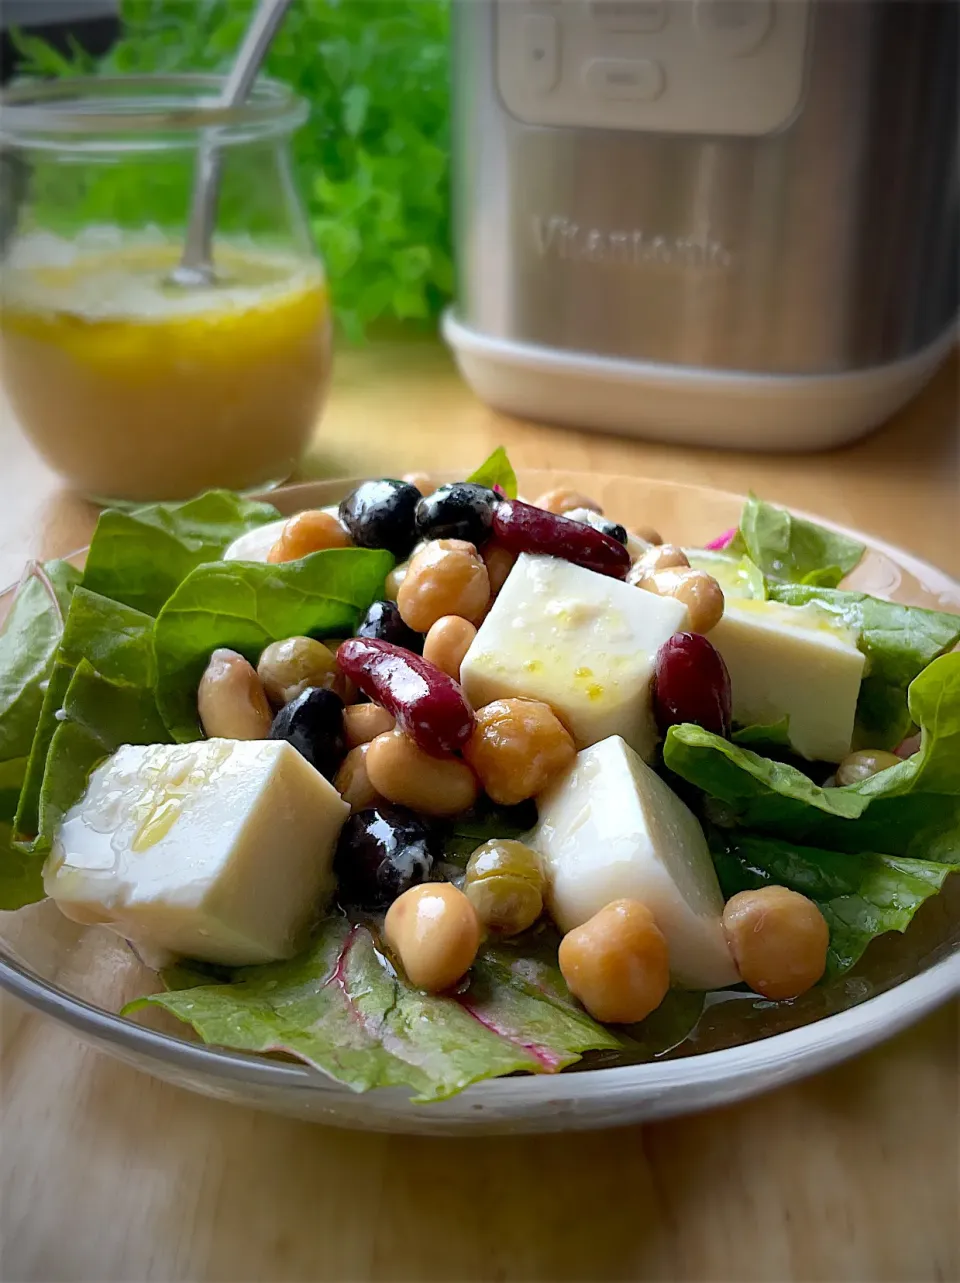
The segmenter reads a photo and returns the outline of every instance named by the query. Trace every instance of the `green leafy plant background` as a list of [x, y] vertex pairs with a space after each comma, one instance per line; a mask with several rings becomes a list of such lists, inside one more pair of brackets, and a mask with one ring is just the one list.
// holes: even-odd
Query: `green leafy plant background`
[[[395, 322], [428, 324], [439, 312], [453, 290], [449, 219], [449, 0], [295, 0], [267, 58], [266, 74], [285, 82], [310, 103], [310, 117], [293, 141], [296, 170], [315, 239], [327, 264], [337, 320], [348, 337], [360, 338], [374, 325]], [[26, 76], [109, 75], [223, 70], [229, 64], [249, 21], [254, 0], [121, 0], [122, 38], [101, 60], [93, 61], [76, 46], [67, 58], [36, 37], [19, 35], [20, 72]], [[124, 169], [120, 167], [104, 180], [115, 187], [99, 197], [135, 216], [137, 199], [150, 199], [156, 219], [164, 221], [156, 202], [169, 202], [177, 212], [185, 207], [188, 169], [178, 169], [176, 181], [142, 192], [124, 190]]]

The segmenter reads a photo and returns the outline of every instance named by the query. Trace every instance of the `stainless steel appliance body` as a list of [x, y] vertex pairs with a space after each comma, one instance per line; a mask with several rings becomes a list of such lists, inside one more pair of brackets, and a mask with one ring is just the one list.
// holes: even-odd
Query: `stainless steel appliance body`
[[445, 328], [465, 375], [483, 397], [503, 408], [534, 417], [690, 441], [794, 449], [835, 444], [868, 430], [916, 391], [950, 348], [958, 303], [958, 6], [951, 0], [459, 0], [454, 5], [454, 202], [459, 297]]

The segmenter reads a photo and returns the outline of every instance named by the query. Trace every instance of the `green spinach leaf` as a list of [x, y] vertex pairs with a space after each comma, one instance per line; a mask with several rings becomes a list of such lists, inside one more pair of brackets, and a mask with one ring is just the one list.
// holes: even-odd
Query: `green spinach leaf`
[[752, 494], [745, 503], [741, 515], [738, 533], [725, 551], [739, 556], [746, 553], [768, 578], [795, 583], [806, 582], [833, 587], [858, 564], [865, 550], [863, 543], [792, 514], [788, 510], [762, 501]]
[[155, 642], [158, 673], [157, 703], [169, 732], [180, 743], [200, 738], [196, 701], [198, 685], [211, 653], [220, 646], [234, 649], [254, 663], [268, 643], [296, 635], [327, 636], [351, 634], [363, 612], [381, 595], [385, 578], [395, 560], [385, 551], [351, 548], [320, 551], [297, 561], [275, 565], [241, 562], [212, 563], [196, 567], [170, 597], [156, 620]]
[[[107, 681], [129, 687], [150, 690], [156, 679], [152, 637], [154, 622], [150, 616], [80, 586], [73, 594], [53, 670], [50, 676], [30, 754], [14, 827], [16, 841], [31, 844], [40, 834], [40, 801], [52, 740], [63, 718], [64, 703], [74, 672], [83, 659]], [[43, 833], [41, 847], [48, 835]]]
[[0, 818], [13, 818], [43, 702], [45, 685], [50, 676], [73, 590], [80, 580], [80, 572], [66, 561], [51, 561], [42, 566], [30, 563], [0, 633]]
[[516, 499], [518, 491], [517, 478], [504, 447], [500, 445], [466, 480], [490, 488], [498, 485], [509, 499]]
[[95, 670], [88, 660], [82, 659], [75, 669], [65, 692], [61, 714], [50, 743], [39, 800], [39, 849], [48, 850], [56, 828], [69, 808], [83, 796], [90, 774], [102, 760], [124, 744], [167, 743], [170, 738], [157, 710], [152, 685], [136, 685], [124, 680], [110, 681]]
[[143, 506], [129, 512], [108, 508], [100, 516], [86, 560], [83, 587], [150, 615], [156, 615], [176, 588], [196, 566], [218, 559], [234, 539], [251, 529], [278, 519], [280, 515], [270, 504], [248, 501], [228, 491], [211, 491], [184, 503], [160, 503]]

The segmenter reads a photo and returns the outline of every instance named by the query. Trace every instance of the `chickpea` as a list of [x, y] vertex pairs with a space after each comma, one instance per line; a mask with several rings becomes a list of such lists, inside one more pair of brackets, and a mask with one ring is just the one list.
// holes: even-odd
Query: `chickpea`
[[297, 560], [314, 552], [334, 548], [352, 547], [352, 541], [336, 517], [329, 513], [317, 510], [306, 510], [289, 519], [282, 528], [280, 535], [268, 553], [267, 561], [274, 564]]
[[287, 704], [309, 687], [318, 687], [335, 690], [341, 695], [342, 678], [333, 652], [323, 643], [305, 636], [296, 636], [267, 645], [258, 662], [257, 671], [269, 699], [277, 707]]
[[442, 992], [457, 983], [473, 964], [480, 944], [481, 930], [475, 911], [466, 896], [449, 883], [426, 883], [411, 888], [398, 897], [389, 908], [384, 921], [384, 937], [388, 947], [396, 953], [410, 982], [428, 992]]
[[404, 622], [415, 631], [426, 633], [436, 621], [446, 615], [458, 615], [475, 624], [484, 616], [490, 597], [489, 577], [485, 565], [473, 544], [459, 540], [436, 540], [430, 542], [412, 558], [409, 569], [398, 590], [397, 603]]
[[541, 508], [558, 515], [562, 515], [579, 508], [584, 508], [602, 514], [603, 510], [599, 503], [573, 488], [561, 487], [545, 492], [534, 502], [534, 506]]
[[724, 595], [718, 581], [712, 576], [703, 571], [678, 567], [659, 570], [645, 576], [638, 582], [637, 586], [658, 595], [674, 597], [688, 608], [689, 631], [706, 635], [721, 620], [724, 609]]
[[743, 979], [756, 992], [772, 1000], [793, 998], [811, 988], [824, 974], [829, 940], [828, 926], [817, 906], [805, 896], [781, 886], [766, 886], [736, 894], [725, 905], [722, 921], [731, 953]]
[[664, 544], [651, 546], [632, 566], [627, 575], [627, 582], [642, 587], [647, 586], [642, 582], [645, 578], [661, 570], [689, 568], [690, 564], [686, 554], [679, 548], [673, 545]]
[[901, 760], [896, 754], [880, 750], [870, 751], [865, 750], [851, 753], [840, 763], [836, 773], [836, 786], [845, 786], [860, 782], [899, 764]]
[[461, 813], [474, 804], [479, 792], [478, 782], [469, 766], [456, 757], [437, 758], [427, 754], [397, 728], [375, 738], [370, 744], [366, 759], [367, 773], [374, 788], [387, 800], [425, 815], [448, 817]]
[[347, 748], [352, 749], [370, 742], [378, 736], [394, 729], [395, 719], [387, 710], [372, 702], [347, 706], [342, 717]]
[[650, 526], [642, 525], [627, 526], [628, 532], [645, 543], [652, 545], [660, 545], [664, 542], [662, 537], [656, 529]]
[[365, 760], [370, 744], [364, 743], [352, 749], [346, 754], [334, 779], [334, 786], [353, 811], [361, 810], [375, 805], [383, 799], [370, 782]]
[[403, 475], [402, 480], [406, 483], [415, 487], [425, 497], [431, 494], [436, 490], [437, 486], [428, 473], [421, 471], [412, 471]]
[[517, 559], [517, 555], [495, 541], [491, 539], [481, 548], [481, 555], [487, 568], [490, 585], [491, 600], [499, 593]]
[[447, 615], [437, 620], [428, 631], [424, 642], [423, 657], [455, 680], [459, 681], [461, 664], [477, 632], [476, 627], [467, 620], [455, 615]]
[[463, 749], [463, 756], [476, 772], [485, 790], [494, 801], [503, 805], [515, 804], [538, 794], [560, 773], [572, 765], [577, 752], [573, 739], [550, 707], [543, 702], [520, 698], [495, 700], [477, 711], [475, 729]]
[[544, 874], [538, 854], [528, 846], [518, 841], [502, 839], [493, 839], [479, 846], [470, 857], [465, 872], [464, 891], [485, 928], [503, 935], [512, 935], [524, 931], [538, 919], [543, 909]]
[[669, 990], [669, 960], [667, 943], [648, 908], [637, 900], [619, 899], [607, 905], [587, 921], [564, 936], [559, 948], [559, 963], [562, 974], [571, 991], [595, 1019], [605, 1023], [631, 1023], [642, 1020], [659, 1006]]
[[257, 672], [243, 656], [227, 648], [218, 648], [212, 654], [199, 684], [197, 700], [200, 720], [207, 737], [240, 740], [266, 739], [271, 726], [273, 714]]

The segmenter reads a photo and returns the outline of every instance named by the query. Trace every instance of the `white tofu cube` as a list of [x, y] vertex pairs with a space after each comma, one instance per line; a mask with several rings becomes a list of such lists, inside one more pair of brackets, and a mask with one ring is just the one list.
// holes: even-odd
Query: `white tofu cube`
[[672, 981], [692, 989], [715, 989], [738, 983], [739, 975], [729, 953], [721, 923], [723, 900], [706, 840], [695, 816], [649, 766], [619, 737], [612, 737], [579, 753], [571, 770], [538, 799], [539, 822], [530, 840], [543, 859], [548, 888], [547, 901], [551, 915], [564, 933], [583, 923], [609, 903], [620, 898], [638, 899], [651, 911], [668, 944]]
[[286, 741], [233, 741], [214, 739], [183, 745], [123, 746], [92, 774], [85, 795], [63, 818], [44, 869], [44, 888], [66, 916], [85, 923], [99, 923], [148, 948], [227, 965], [261, 963], [293, 955], [334, 887], [333, 858], [338, 833], [350, 809], [333, 787]]
[[796, 752], [809, 759], [837, 763], [850, 752], [858, 697], [866, 659], [856, 644], [856, 633], [841, 626], [813, 603], [798, 607], [770, 601], [727, 599], [723, 618], [708, 636], [723, 657], [731, 676], [734, 721], [743, 725], [770, 724], [789, 718], [789, 739]]
[[475, 708], [502, 697], [524, 697], [544, 701], [553, 708], [569, 728], [579, 749], [616, 734], [621, 736], [645, 758], [652, 756], [659, 738], [651, 708], [651, 686], [656, 653], [661, 644], [687, 624], [687, 608], [672, 598], [661, 597], [556, 558], [521, 554], [461, 664], [461, 685]]

